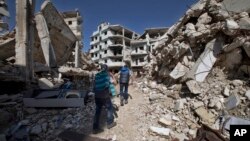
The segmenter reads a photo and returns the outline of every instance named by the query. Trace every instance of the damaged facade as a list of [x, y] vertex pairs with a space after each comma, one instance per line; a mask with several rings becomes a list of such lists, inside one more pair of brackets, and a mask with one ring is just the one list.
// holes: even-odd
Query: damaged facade
[[129, 61], [131, 64], [131, 54], [130, 56], [131, 50], [131, 43], [130, 45], [131, 40], [137, 38], [138, 34], [120, 25], [111, 25], [108, 23], [103, 23], [98, 26], [98, 30], [94, 32], [93, 33], [91, 37], [91, 44], [90, 42], [91, 47], [90, 52], [92, 60], [96, 63], [104, 63], [108, 65], [108, 67], [114, 70], [117, 70], [124, 65], [124, 61]]

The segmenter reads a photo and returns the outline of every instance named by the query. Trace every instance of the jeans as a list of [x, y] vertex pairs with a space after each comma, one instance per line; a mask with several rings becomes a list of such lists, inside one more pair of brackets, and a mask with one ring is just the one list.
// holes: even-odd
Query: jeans
[[128, 98], [128, 83], [120, 83], [120, 96], [121, 100], [125, 99], [126, 101]]
[[114, 110], [113, 105], [111, 99], [112, 98], [105, 98], [107, 99], [99, 98], [95, 98], [96, 110], [94, 119], [94, 123], [93, 128], [96, 129], [100, 128], [99, 122], [102, 108], [104, 105], [107, 110], [107, 123], [108, 125], [114, 122], [114, 115], [113, 117]]

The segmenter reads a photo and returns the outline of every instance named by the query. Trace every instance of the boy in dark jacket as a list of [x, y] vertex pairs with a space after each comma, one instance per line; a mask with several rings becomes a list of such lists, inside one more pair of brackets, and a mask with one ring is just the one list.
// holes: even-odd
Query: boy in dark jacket
[[120, 69], [119, 75], [120, 73], [120, 80], [119, 78], [120, 88], [120, 102], [121, 106], [123, 106], [125, 102], [126, 105], [128, 102], [128, 87], [131, 74], [131, 72], [128, 67], [129, 66], [125, 65]]
[[114, 122], [114, 115], [113, 117], [114, 111], [113, 106], [111, 100], [109, 88], [110, 83], [110, 79], [107, 65], [103, 64], [102, 66], [101, 64], [101, 71], [98, 72], [95, 77], [95, 85], [94, 89], [95, 97], [96, 110], [94, 120], [93, 128], [94, 132], [92, 133], [98, 133], [102, 131], [103, 131], [100, 127], [99, 123], [101, 111], [101, 110], [104, 105], [107, 109], [107, 128], [109, 129], [115, 126], [116, 126], [116, 122]]

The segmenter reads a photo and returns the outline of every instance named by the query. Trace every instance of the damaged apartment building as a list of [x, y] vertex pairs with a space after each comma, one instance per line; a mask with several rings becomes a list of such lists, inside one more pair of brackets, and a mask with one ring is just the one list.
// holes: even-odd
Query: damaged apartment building
[[124, 61], [130, 61], [131, 59], [130, 53], [131, 47], [130, 43], [132, 39], [134, 39], [139, 36], [138, 35], [138, 34], [120, 25], [112, 25], [108, 23], [103, 23], [98, 26], [98, 30], [94, 32], [93, 33], [91, 37], [91, 48], [90, 52], [92, 60], [96, 63], [104, 63], [108, 65], [112, 70], [117, 70], [124, 65]]
[[116, 71], [126, 63], [124, 62], [128, 62], [131, 67], [134, 71], [140, 70], [151, 61], [150, 56], [153, 47], [155, 42], [166, 32], [168, 28], [154, 28], [146, 29], [144, 33], [140, 37], [140, 35], [120, 25], [112, 25], [109, 23], [103, 23], [98, 26], [98, 30], [94, 32], [91, 37], [91, 44], [90, 42], [91, 47], [90, 52], [92, 60], [96, 63], [104, 63], [108, 65], [111, 69]]

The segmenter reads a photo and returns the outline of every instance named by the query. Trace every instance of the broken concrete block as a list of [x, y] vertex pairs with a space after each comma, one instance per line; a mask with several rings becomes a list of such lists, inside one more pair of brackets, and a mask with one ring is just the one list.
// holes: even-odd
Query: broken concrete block
[[223, 95], [227, 97], [231, 94], [230, 93], [229, 86], [227, 86], [224, 88]]
[[237, 107], [240, 103], [241, 102], [239, 96], [236, 94], [234, 94], [229, 97], [228, 98], [225, 103], [225, 106], [227, 110], [233, 109], [233, 108]]
[[186, 11], [186, 15], [188, 15], [190, 17], [199, 17], [203, 10], [206, 4], [206, 0], [201, 0], [199, 1], [193, 5], [192, 6], [191, 8]]
[[240, 67], [238, 71], [238, 74], [245, 74], [250, 75], [250, 66], [244, 65], [240, 66]]
[[41, 90], [42, 89], [51, 89], [55, 86], [54, 85], [52, 82], [45, 78], [41, 78], [38, 80], [38, 84]]
[[249, 13], [250, 11], [250, 1], [248, 0], [236, 0], [238, 1], [232, 0], [223, 0], [223, 5], [222, 5], [223, 7], [222, 8], [226, 10], [231, 12], [235, 12], [237, 13], [245, 11]]
[[250, 18], [248, 17], [244, 17], [246, 18], [241, 18], [239, 22], [240, 29], [246, 30], [250, 30]]
[[171, 129], [167, 128], [162, 128], [151, 126], [150, 129], [150, 131], [159, 135], [168, 136], [169, 136]]
[[186, 82], [186, 84], [189, 89], [191, 93], [196, 94], [201, 94], [201, 86], [200, 88], [199, 83], [194, 80], [190, 80]]
[[186, 71], [187, 73], [189, 69], [185, 66], [183, 65], [179, 62], [171, 73], [169, 74], [171, 78], [176, 79], [177, 79], [185, 75], [186, 73]]
[[212, 18], [207, 14], [209, 13], [203, 13], [198, 19], [197, 25], [202, 24], [207, 24], [211, 22], [212, 20]]
[[42, 131], [42, 127], [39, 125], [37, 125], [33, 127], [32, 128], [30, 133], [35, 135], [39, 135]]
[[245, 95], [248, 99], [249, 101], [250, 99], [250, 90], [247, 90], [245, 94]]
[[198, 60], [197, 60], [195, 64], [192, 68], [187, 74], [187, 77], [190, 78], [191, 78], [199, 82], [203, 82], [204, 81], [206, 77], [209, 73], [217, 59], [216, 56], [221, 52], [223, 45], [224, 41], [223, 43], [222, 38], [219, 37], [219, 38], [214, 39], [207, 43], [206, 47], [204, 51], [200, 56]]
[[202, 106], [204, 106], [204, 103], [201, 101], [192, 101], [192, 102], [194, 109], [196, 109]]
[[244, 84], [242, 80], [236, 79], [237, 80], [233, 80], [232, 83], [235, 87], [240, 86], [242, 86]]
[[184, 36], [185, 34], [188, 38], [189, 37], [196, 32], [195, 25], [191, 23], [187, 23], [189, 24], [186, 24], [186, 30], [184, 32]]
[[240, 28], [238, 24], [238, 23], [231, 19], [227, 19], [225, 25], [225, 30], [222, 31], [227, 35], [231, 36], [235, 34], [236, 34], [237, 30]]
[[250, 56], [250, 42], [245, 42], [243, 45], [243, 47], [245, 51], [249, 58]]
[[201, 120], [206, 122], [213, 123], [215, 120], [215, 115], [214, 115], [203, 107], [201, 107], [197, 109], [196, 108], [195, 112], [200, 118]]
[[178, 141], [185, 141], [189, 139], [184, 133], [175, 133], [173, 136], [173, 137], [178, 139]]
[[180, 118], [176, 116], [173, 115], [172, 118], [172, 120], [176, 121], [180, 121]]
[[232, 51], [226, 54], [225, 55], [224, 59], [225, 59], [224, 61], [220, 63], [220, 65], [228, 69], [234, 69], [236, 67], [241, 64], [243, 56], [242, 55], [242, 50], [241, 48], [237, 48]]
[[250, 120], [246, 120], [241, 118], [231, 116], [231, 117], [228, 118], [230, 119], [225, 121], [227, 122], [223, 124], [225, 129], [230, 130], [230, 125], [250, 125]]
[[169, 126], [172, 125], [172, 120], [170, 119], [168, 119], [164, 117], [163, 117], [161, 118], [160, 118], [158, 122], [161, 124], [165, 126]]
[[224, 46], [223, 49], [225, 52], [229, 52], [241, 46], [245, 43], [246, 39], [243, 37], [236, 37], [231, 44], [227, 45]]
[[178, 99], [175, 104], [174, 111], [178, 111], [184, 108], [184, 104], [186, 101], [186, 99]]

